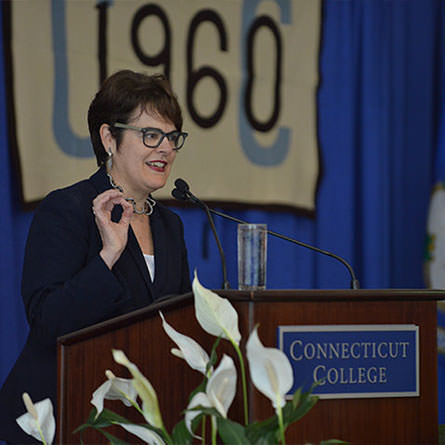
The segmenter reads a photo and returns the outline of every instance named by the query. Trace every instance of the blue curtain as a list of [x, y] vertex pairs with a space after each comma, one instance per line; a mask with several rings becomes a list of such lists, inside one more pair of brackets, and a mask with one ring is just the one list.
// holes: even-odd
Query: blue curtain
[[[9, 371], [24, 343], [28, 329], [26, 323], [20, 295], [20, 283], [25, 241], [32, 215], [20, 210], [19, 195], [16, 176], [12, 168], [11, 158], [8, 145], [7, 128], [6, 91], [4, 69], [4, 55], [3, 46], [0, 45], [0, 171], [0, 188], [2, 192], [1, 230], [0, 241], [0, 346], [0, 384], [4, 381]], [[2, 23], [1, 11], [0, 7], [0, 23]]]
[[[320, 87], [318, 91], [318, 128], [322, 167], [322, 174], [317, 197], [317, 213], [314, 219], [283, 212], [270, 213], [259, 210], [230, 212], [235, 216], [249, 221], [267, 223], [270, 229], [335, 252], [351, 262], [363, 288], [421, 288], [425, 287], [422, 273], [426, 220], [434, 169], [439, 101], [443, 94], [443, 80], [445, 7], [441, 0], [411, 0], [331, 1], [324, 2], [320, 56]], [[20, 279], [24, 245], [31, 215], [19, 210], [17, 177], [12, 171], [6, 136], [5, 88], [3, 74], [0, 69], [0, 107], [1, 143], [0, 182], [4, 193], [0, 257], [1, 298], [0, 319], [1, 332], [0, 341], [0, 382], [4, 379], [20, 349], [27, 330], [20, 298]], [[268, 255], [267, 283], [269, 288], [349, 288], [349, 277], [343, 266], [333, 260], [270, 237]], [[179, 208], [178, 212], [184, 221], [191, 269], [197, 268], [202, 284], [218, 289], [222, 282], [219, 256], [204, 214], [200, 210]], [[227, 258], [229, 281], [236, 287], [236, 224], [217, 218], [216, 223]], [[440, 422], [445, 423], [445, 406], [440, 406]], [[240, 185], [248, 179], [240, 177]], [[439, 387], [444, 386], [440, 375]]]

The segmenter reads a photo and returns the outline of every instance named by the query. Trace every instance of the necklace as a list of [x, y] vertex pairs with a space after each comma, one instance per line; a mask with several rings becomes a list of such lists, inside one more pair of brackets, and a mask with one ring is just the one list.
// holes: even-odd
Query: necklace
[[[153, 209], [157, 202], [149, 196], [145, 200], [143, 209], [137, 209], [136, 203], [135, 199], [130, 197], [124, 199], [128, 202], [132, 204], [133, 209], [133, 213], [140, 215], [145, 215], [149, 216], [153, 213]], [[106, 172], [109, 179], [110, 184], [112, 188], [124, 193], [123, 188], [119, 185], [114, 183], [114, 181], [110, 173]]]

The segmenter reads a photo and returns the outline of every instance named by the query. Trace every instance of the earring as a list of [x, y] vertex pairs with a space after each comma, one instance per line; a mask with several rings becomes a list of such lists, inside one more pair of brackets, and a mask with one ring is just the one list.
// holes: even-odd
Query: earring
[[113, 154], [111, 150], [111, 148], [109, 148], [107, 152], [107, 158], [105, 162], [106, 164], [106, 168], [108, 172], [110, 172], [112, 168], [113, 160], [112, 161]]

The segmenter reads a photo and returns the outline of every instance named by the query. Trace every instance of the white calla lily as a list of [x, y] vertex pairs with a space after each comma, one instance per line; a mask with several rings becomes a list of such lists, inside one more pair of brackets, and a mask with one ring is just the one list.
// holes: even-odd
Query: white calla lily
[[157, 396], [156, 392], [148, 380], [139, 370], [136, 365], [129, 361], [124, 352], [120, 350], [112, 350], [113, 357], [116, 362], [127, 367], [133, 377], [133, 384], [135, 389], [143, 402], [142, 408], [144, 416], [148, 423], [157, 428], [164, 429]]
[[212, 406], [208, 397], [206, 393], [200, 392], [195, 394], [187, 407], [184, 420], [185, 420], [185, 424], [190, 433], [195, 437], [201, 440], [201, 437], [193, 434], [191, 426], [193, 419], [200, 414], [200, 411], [192, 409], [199, 406], [211, 408]]
[[18, 424], [25, 432], [44, 444], [51, 444], [54, 438], [56, 426], [53, 414], [53, 408], [51, 400], [48, 398], [34, 404], [28, 394], [24, 392], [23, 396], [23, 400], [27, 410], [27, 412], [15, 420]]
[[219, 337], [225, 338], [238, 345], [240, 341], [241, 337], [238, 327], [238, 315], [235, 309], [227, 299], [223, 298], [201, 285], [199, 281], [195, 269], [195, 276], [192, 285], [195, 303], [195, 312], [197, 320], [203, 329], [210, 334]]
[[237, 377], [235, 365], [231, 357], [224, 355], [219, 365], [208, 381], [206, 387], [206, 392], [212, 405], [217, 409], [225, 419], [227, 416], [227, 412], [234, 399], [236, 392], [236, 385]]
[[[226, 419], [227, 413], [234, 399], [236, 391], [236, 382], [237, 378], [235, 365], [231, 357], [224, 355], [219, 365], [207, 382], [205, 393], [201, 392], [196, 394], [188, 405], [187, 410], [194, 408], [200, 405], [204, 407], [213, 407]], [[192, 411], [187, 411], [185, 420], [187, 427], [191, 433], [191, 428], [190, 430], [192, 419], [200, 413], [197, 409]]]
[[206, 376], [206, 368], [209, 361], [209, 357], [206, 351], [193, 339], [176, 331], [165, 319], [161, 311], [159, 313], [162, 319], [163, 328], [167, 334], [177, 345], [180, 349], [173, 348], [171, 351], [172, 354], [185, 360], [191, 368], [200, 372]]
[[105, 399], [110, 400], [120, 400], [127, 406], [131, 406], [136, 403], [137, 393], [133, 385], [132, 379], [127, 379], [116, 377], [109, 369], [105, 373], [108, 380], [106, 381], [94, 391], [90, 403], [97, 409], [96, 419], [102, 411]]
[[164, 445], [165, 443], [163, 439], [155, 432], [143, 426], [139, 425], [119, 423], [117, 423], [121, 426], [126, 430], [141, 439], [146, 443], [150, 445]]
[[281, 409], [285, 404], [285, 396], [293, 386], [293, 371], [288, 359], [280, 349], [264, 347], [259, 339], [257, 331], [257, 326], [251, 333], [246, 346], [251, 378], [256, 388], [267, 397], [271, 400], [275, 409]]

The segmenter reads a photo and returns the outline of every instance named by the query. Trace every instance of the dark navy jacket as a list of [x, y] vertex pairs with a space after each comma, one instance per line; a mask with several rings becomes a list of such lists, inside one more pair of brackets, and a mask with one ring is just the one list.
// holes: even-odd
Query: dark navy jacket
[[[111, 272], [98, 254], [103, 245], [92, 213], [92, 200], [110, 186], [103, 167], [90, 178], [63, 189], [52, 192], [42, 201], [35, 214], [29, 233], [25, 254], [22, 283], [22, 294], [30, 329], [29, 335], [23, 350], [0, 392], [0, 439], [18, 443], [31, 443], [34, 439], [21, 431], [14, 419], [25, 412], [21, 394], [26, 391], [35, 402], [50, 396], [56, 413], [57, 391], [57, 356], [56, 343], [57, 337], [145, 306], [162, 296], [185, 293], [191, 290], [190, 279], [182, 223], [177, 215], [157, 202], [150, 220], [154, 244], [155, 266], [155, 280], [151, 281], [145, 261], [133, 231], [129, 227], [128, 244]], [[120, 206], [116, 206], [113, 212], [113, 219], [118, 221], [121, 211]]]

